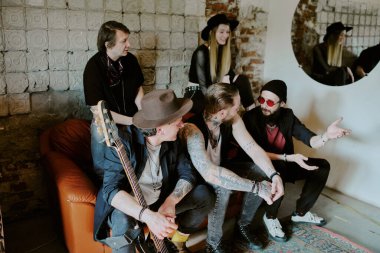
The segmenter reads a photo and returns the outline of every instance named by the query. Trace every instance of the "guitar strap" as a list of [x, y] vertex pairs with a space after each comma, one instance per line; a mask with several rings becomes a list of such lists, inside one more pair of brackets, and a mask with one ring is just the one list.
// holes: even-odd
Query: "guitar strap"
[[114, 249], [120, 249], [120, 248], [130, 244], [137, 239], [137, 238], [141, 233], [141, 228], [136, 228], [134, 229], [128, 229], [126, 233], [124, 235], [118, 236], [114, 236], [108, 237], [99, 241], [105, 244]]

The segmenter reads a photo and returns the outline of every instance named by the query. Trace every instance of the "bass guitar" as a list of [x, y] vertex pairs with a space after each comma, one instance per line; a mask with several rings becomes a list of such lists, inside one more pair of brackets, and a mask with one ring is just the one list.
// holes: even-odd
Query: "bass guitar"
[[[134, 195], [138, 203], [143, 207], [148, 209], [148, 206], [145, 200], [140, 187], [138, 183], [138, 180], [128, 158], [124, 147], [118, 134], [118, 129], [114, 121], [110, 112], [107, 108], [105, 100], [100, 100], [97, 105], [98, 114], [101, 126], [105, 139], [106, 145], [115, 149], [119, 157], [124, 170], [131, 186]], [[155, 253], [153, 252], [162, 253], [170, 253], [163, 240], [158, 239], [152, 232], [151, 237], [153, 241], [154, 246], [146, 240], [143, 231], [141, 228], [142, 233], [136, 240], [136, 246], [140, 253]], [[142, 224], [139, 221], [138, 223], [142, 229]], [[178, 252], [173, 249], [170, 252]]]

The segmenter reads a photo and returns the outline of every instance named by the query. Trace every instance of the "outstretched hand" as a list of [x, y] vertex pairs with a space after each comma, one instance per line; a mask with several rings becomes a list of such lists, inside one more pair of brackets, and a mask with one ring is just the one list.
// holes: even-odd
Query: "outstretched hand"
[[326, 134], [328, 139], [335, 139], [343, 137], [351, 134], [351, 130], [342, 128], [338, 126], [343, 119], [342, 117], [332, 123], [327, 129]]
[[297, 163], [299, 166], [307, 170], [314, 170], [318, 169], [318, 166], [311, 166], [305, 163], [308, 159], [309, 158], [304, 156], [301, 154], [290, 154], [292, 155], [287, 155], [287, 159], [288, 161]]

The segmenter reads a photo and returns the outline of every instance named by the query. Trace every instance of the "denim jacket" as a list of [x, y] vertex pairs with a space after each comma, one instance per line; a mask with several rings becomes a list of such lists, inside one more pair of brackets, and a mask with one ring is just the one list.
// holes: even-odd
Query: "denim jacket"
[[[103, 183], [99, 191], [96, 203], [95, 211], [94, 230], [94, 236], [95, 240], [100, 240], [108, 237], [107, 217], [112, 212], [113, 208], [111, 202], [116, 193], [122, 190], [128, 192], [132, 191], [130, 184], [126, 176], [118, 155], [114, 148], [108, 148], [105, 154], [104, 174]], [[196, 184], [196, 176], [195, 171], [192, 167], [190, 162], [182, 151], [178, 140], [173, 142], [162, 142], [160, 152], [160, 161], [163, 177], [161, 192], [158, 200], [154, 205], [159, 205], [163, 203], [166, 197], [170, 195], [179, 179], [183, 179], [194, 185]], [[119, 128], [119, 135], [124, 146], [127, 155], [133, 169], [134, 168], [137, 179], [139, 179], [144, 169], [148, 157], [144, 135], [134, 126], [128, 126]]]

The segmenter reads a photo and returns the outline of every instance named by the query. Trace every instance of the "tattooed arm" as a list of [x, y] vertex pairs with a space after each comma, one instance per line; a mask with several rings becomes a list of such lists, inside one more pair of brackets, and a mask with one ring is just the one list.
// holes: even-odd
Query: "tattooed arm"
[[252, 159], [254, 163], [258, 165], [268, 177], [276, 171], [271, 162], [268, 156], [264, 150], [257, 144], [253, 138], [249, 133], [246, 128], [242, 119], [238, 114], [234, 119], [233, 126], [233, 135], [235, 139], [248, 156]]
[[191, 183], [183, 179], [179, 179], [172, 193], [167, 197], [165, 201], [160, 207], [158, 211], [160, 213], [166, 216], [166, 217], [174, 219], [175, 217], [175, 207], [186, 195], [186, 194], [192, 190], [193, 186]]
[[[272, 163], [267, 154], [255, 141], [249, 133], [246, 128], [242, 119], [239, 115], [236, 115], [233, 122], [233, 136], [240, 146], [253, 161], [257, 165], [258, 165], [263, 172], [270, 178], [276, 171]], [[274, 195], [273, 200], [276, 200], [281, 197], [284, 193], [283, 183], [281, 177], [276, 175], [271, 178], [272, 180], [272, 194]]]
[[201, 132], [195, 125], [190, 123], [186, 123], [184, 127], [180, 129], [179, 136], [182, 141], [186, 141], [187, 149], [193, 164], [196, 169], [207, 182], [216, 185], [232, 190], [236, 190], [240, 191], [251, 192], [253, 187], [253, 184], [251, 180], [245, 179], [240, 177], [231, 171], [222, 167], [215, 165], [209, 158], [206, 152], [204, 138]]

